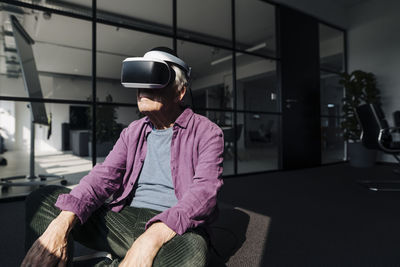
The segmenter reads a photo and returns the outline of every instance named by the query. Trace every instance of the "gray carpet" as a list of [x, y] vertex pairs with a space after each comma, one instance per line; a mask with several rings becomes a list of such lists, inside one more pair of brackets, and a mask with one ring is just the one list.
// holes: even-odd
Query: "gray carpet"
[[24, 247], [24, 235], [25, 231], [23, 222], [25, 217], [24, 212], [24, 205], [23, 201], [18, 201], [16, 202], [0, 203], [0, 266], [8, 267], [17, 266], [21, 263], [23, 257]]
[[[400, 255], [399, 251], [400, 237], [400, 192], [371, 192], [357, 183], [357, 179], [373, 179], [380, 180], [391, 178], [400, 180], [400, 176], [393, 173], [391, 167], [381, 165], [366, 169], [359, 169], [351, 167], [346, 164], [341, 164], [298, 171], [279, 172], [231, 179], [226, 181], [221, 193], [220, 199], [232, 206], [239, 207], [269, 218], [268, 232], [264, 237], [263, 252], [254, 256], [253, 262], [260, 262], [259, 266], [338, 266], [342, 267], [351, 266], [377, 266], [381, 267], [400, 266]], [[256, 266], [249, 264], [244, 264], [240, 260], [249, 255], [236, 255], [228, 262], [228, 266]], [[258, 232], [266, 226], [262, 224], [250, 229], [246, 236], [254, 235], [253, 231]], [[250, 238], [246, 240], [244, 244], [254, 242]]]
[[[213, 225], [213, 235], [216, 252], [219, 256], [214, 255], [214, 266], [371, 266], [400, 266], [400, 254], [398, 250], [400, 242], [400, 192], [371, 192], [356, 183], [357, 179], [363, 178], [370, 179], [400, 178], [392, 170], [390, 166], [379, 165], [368, 169], [357, 169], [343, 164], [296, 171], [278, 172], [227, 179], [219, 197], [221, 204], [220, 218]], [[0, 203], [0, 266], [18, 266], [23, 258], [24, 220], [24, 206], [22, 201]]]

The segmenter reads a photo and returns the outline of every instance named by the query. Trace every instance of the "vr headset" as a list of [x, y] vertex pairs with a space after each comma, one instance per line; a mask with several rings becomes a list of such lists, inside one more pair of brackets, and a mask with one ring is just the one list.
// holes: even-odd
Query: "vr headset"
[[172, 54], [173, 50], [168, 49], [171, 53], [166, 52], [164, 48], [160, 49], [156, 48], [148, 52], [142, 57], [131, 57], [124, 60], [122, 65], [121, 82], [124, 87], [131, 88], [158, 89], [166, 87], [175, 80], [175, 71], [171, 68], [171, 64], [175, 65], [184, 71], [187, 79], [190, 80], [191, 68], [186, 63], [176, 56]]

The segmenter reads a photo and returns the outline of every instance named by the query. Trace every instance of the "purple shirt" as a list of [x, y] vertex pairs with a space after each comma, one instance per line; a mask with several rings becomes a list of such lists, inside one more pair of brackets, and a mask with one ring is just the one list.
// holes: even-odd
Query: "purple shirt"
[[[146, 223], [146, 230], [153, 222], [161, 221], [181, 236], [188, 228], [193, 228], [209, 221], [215, 214], [217, 198], [217, 193], [223, 183], [221, 177], [223, 170], [223, 155], [224, 143], [222, 130], [215, 124], [205, 117], [194, 113], [187, 107], [177, 119], [173, 126], [173, 134], [171, 144], [171, 171], [176, 196], [178, 200], [177, 204], [155, 216]], [[130, 204], [134, 196], [133, 188], [138, 178], [146, 156], [147, 144], [146, 138], [153, 128], [149, 118], [145, 118], [134, 121], [122, 131], [120, 137], [103, 163], [95, 165], [88, 175], [82, 178], [79, 184], [68, 194], [60, 195], [55, 205], [62, 210], [67, 210], [75, 213], [83, 224], [93, 212], [112, 196], [111, 201], [108, 205], [112, 211], [118, 212], [125, 206]]]

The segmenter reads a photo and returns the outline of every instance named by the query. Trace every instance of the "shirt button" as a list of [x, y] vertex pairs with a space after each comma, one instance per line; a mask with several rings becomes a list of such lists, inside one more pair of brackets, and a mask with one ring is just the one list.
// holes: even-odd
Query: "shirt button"
[[144, 159], [140, 159], [140, 160], [143, 164], [144, 160]]

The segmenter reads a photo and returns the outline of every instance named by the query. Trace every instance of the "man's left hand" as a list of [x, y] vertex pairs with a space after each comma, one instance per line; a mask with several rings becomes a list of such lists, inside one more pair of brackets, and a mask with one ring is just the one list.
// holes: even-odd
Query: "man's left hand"
[[128, 251], [124, 259], [119, 266], [122, 267], [130, 266], [141, 267], [151, 267], [154, 259], [162, 245], [172, 239], [176, 234], [176, 233], [165, 224], [161, 222], [156, 222], [151, 225], [142, 235], [137, 238]]

